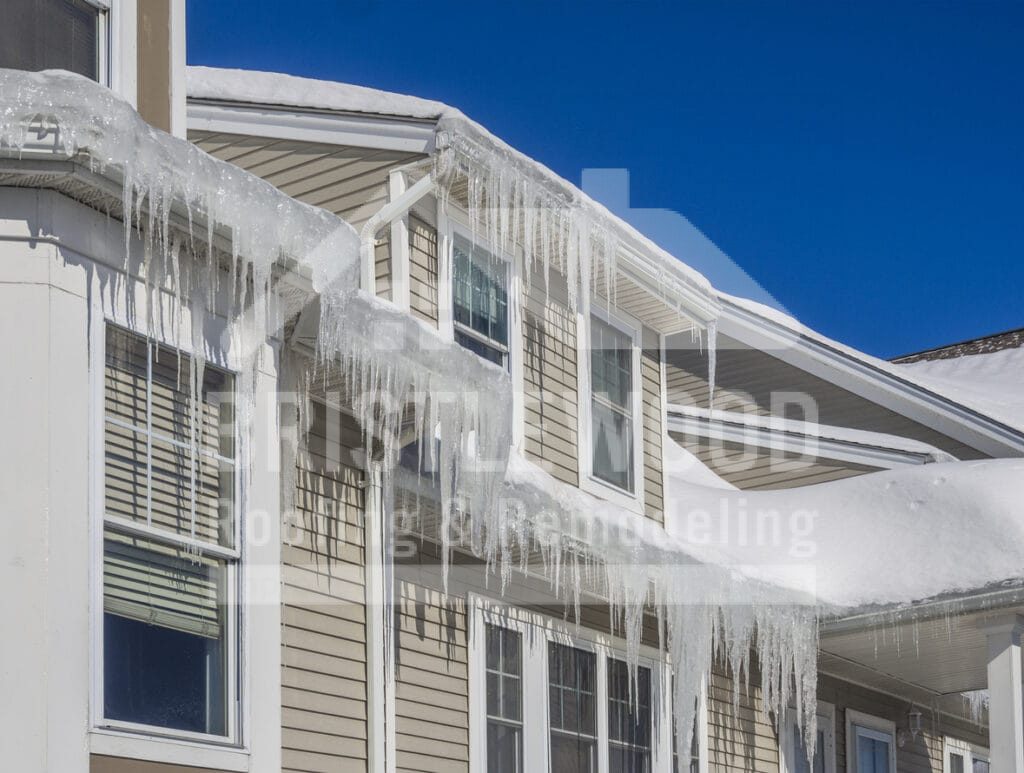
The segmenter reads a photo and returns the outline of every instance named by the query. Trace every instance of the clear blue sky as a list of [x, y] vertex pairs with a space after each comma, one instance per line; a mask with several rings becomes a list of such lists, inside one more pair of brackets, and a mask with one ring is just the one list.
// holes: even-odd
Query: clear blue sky
[[188, 58], [190, 63], [280, 71], [432, 97], [456, 106], [513, 145], [580, 185], [584, 169], [623, 168], [630, 171], [630, 207], [671, 209], [685, 216], [795, 316], [831, 337], [884, 357], [1024, 325], [1024, 2], [543, 2], [348, 2], [189, 1]]

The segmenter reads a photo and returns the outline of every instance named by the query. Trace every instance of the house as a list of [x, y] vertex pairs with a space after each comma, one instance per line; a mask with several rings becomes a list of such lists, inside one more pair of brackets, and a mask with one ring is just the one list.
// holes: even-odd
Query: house
[[1, 483], [5, 494], [0, 575], [8, 589], [1, 675], [3, 748], [12, 771], [218, 771], [901, 771], [1024, 770], [1021, 652], [1024, 556], [1018, 493], [1024, 450], [1018, 334], [887, 364], [850, 349], [775, 311], [724, 294], [593, 201], [452, 108], [427, 100], [281, 75], [184, 67], [183, 3], [25, 4], [1, 47], [0, 140], [0, 315], [3, 331]]

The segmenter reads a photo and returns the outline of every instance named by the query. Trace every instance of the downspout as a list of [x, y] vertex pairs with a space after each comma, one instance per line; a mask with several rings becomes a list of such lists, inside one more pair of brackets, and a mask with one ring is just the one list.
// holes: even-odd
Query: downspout
[[365, 543], [364, 572], [365, 586], [367, 702], [367, 770], [371, 773], [393, 773], [395, 769], [395, 695], [391, 637], [388, 627], [391, 623], [393, 598], [390, 574], [390, 552], [383, 496], [381, 464], [372, 461], [369, 466], [365, 497], [364, 535]]
[[411, 207], [435, 189], [433, 175], [429, 173], [399, 196], [386, 204], [365, 223], [360, 233], [361, 253], [361, 288], [371, 294], [375, 294], [375, 259], [374, 252], [376, 235], [379, 231], [407, 213]]

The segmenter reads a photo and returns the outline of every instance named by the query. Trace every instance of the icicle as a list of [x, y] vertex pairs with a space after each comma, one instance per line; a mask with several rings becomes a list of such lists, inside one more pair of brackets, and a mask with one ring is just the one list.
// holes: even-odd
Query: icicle
[[709, 321], [706, 328], [707, 334], [708, 376], [709, 402], [709, 415], [713, 416], [716, 381], [717, 357], [717, 321]]

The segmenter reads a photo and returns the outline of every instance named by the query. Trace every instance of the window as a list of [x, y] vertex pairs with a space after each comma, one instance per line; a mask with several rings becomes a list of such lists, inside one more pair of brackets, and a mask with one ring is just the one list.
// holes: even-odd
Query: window
[[95, 80], [100, 80], [100, 55], [103, 31], [101, 24], [103, 14], [97, 6], [84, 0], [4, 0], [4, 22], [0, 26], [0, 67], [35, 71], [47, 69], [65, 69]]
[[944, 773], [989, 773], [990, 769], [989, 754], [988, 749], [974, 745], [958, 739], [947, 737], [944, 742], [945, 752], [945, 762]]
[[859, 773], [895, 773], [895, 726], [893, 722], [851, 710], [846, 710], [847, 738], [847, 754], [849, 770]]
[[[471, 596], [472, 635], [470, 641], [471, 770], [492, 773], [673, 773], [678, 769], [674, 751], [670, 704], [666, 682], [669, 672], [660, 652], [643, 647], [637, 668], [629, 669], [624, 653], [625, 644], [596, 632], [576, 628], [523, 609], [502, 606]], [[699, 771], [699, 744], [707, 729], [701, 724], [695, 736], [692, 771]]]
[[791, 709], [785, 713], [784, 720], [780, 732], [780, 752], [783, 773], [835, 773], [836, 756], [834, 742], [834, 721], [835, 711], [833, 705], [819, 701], [816, 716], [816, 734], [815, 751], [813, 761], [809, 762], [802, 729], [798, 726], [795, 710]]
[[609, 657], [608, 665], [609, 773], [651, 773], [652, 726], [651, 669], [641, 666], [637, 668], [635, 683], [631, 678], [627, 662]]
[[595, 773], [597, 769], [597, 754], [596, 657], [594, 653], [549, 641], [548, 652], [550, 751], [550, 770], [567, 773]]
[[522, 753], [523, 741], [521, 635], [517, 632], [489, 624], [486, 629], [487, 767], [488, 773], [523, 773]]
[[158, 728], [179, 733], [226, 737], [234, 735], [236, 615], [232, 613], [237, 570], [236, 473], [232, 375], [211, 366], [198, 370], [192, 358], [108, 324], [105, 335], [104, 407], [103, 650], [102, 702], [104, 722], [113, 726]]
[[635, 415], [634, 384], [634, 337], [596, 316], [592, 316], [590, 323], [591, 353], [591, 416], [590, 437], [592, 450], [591, 471], [594, 477], [626, 492], [635, 493], [634, 438]]
[[460, 238], [453, 240], [452, 257], [454, 335], [456, 342], [487, 360], [503, 367], [508, 367], [509, 343], [509, 306], [508, 302], [509, 264]]

